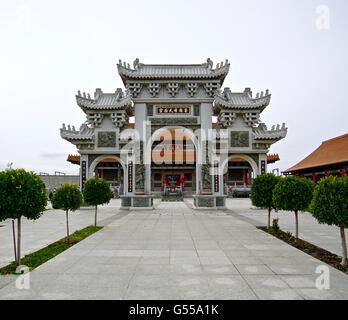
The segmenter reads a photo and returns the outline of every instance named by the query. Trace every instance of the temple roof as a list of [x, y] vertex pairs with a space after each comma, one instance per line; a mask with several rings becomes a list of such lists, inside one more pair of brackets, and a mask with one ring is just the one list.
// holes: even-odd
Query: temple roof
[[69, 124], [66, 128], [66, 126], [67, 125], [63, 124], [61, 130], [60, 128], [61, 137], [66, 140], [69, 141], [81, 141], [85, 140], [86, 142], [89, 141], [93, 141], [94, 129], [87, 126], [89, 125], [85, 124], [81, 124], [80, 130], [76, 130], [74, 126], [71, 127]]
[[278, 125], [276, 126], [272, 126], [271, 130], [268, 130], [266, 125], [262, 122], [258, 127], [254, 128], [253, 133], [255, 141], [256, 140], [279, 140], [286, 137], [287, 133], [287, 128], [285, 127], [285, 123], [282, 124], [282, 126]]
[[84, 92], [82, 96], [80, 90], [76, 96], [77, 104], [84, 110], [93, 110], [97, 109], [102, 110], [113, 110], [126, 109], [131, 107], [132, 105], [131, 97], [127, 94], [122, 91], [122, 89], [117, 89], [115, 93], [103, 93], [101, 89], [97, 88], [94, 94], [94, 99], [91, 98], [89, 94], [85, 94]]
[[261, 111], [270, 104], [271, 95], [267, 89], [265, 95], [262, 91], [260, 95], [258, 92], [254, 98], [250, 89], [251, 88], [247, 88], [242, 92], [231, 92], [230, 88], [225, 88], [224, 91], [219, 94], [215, 97], [214, 106], [215, 108], [230, 109], [260, 110]]
[[136, 59], [133, 63], [133, 68], [128, 64], [120, 60], [117, 65], [119, 73], [124, 83], [129, 79], [137, 80], [144, 79], [218, 79], [223, 81], [228, 73], [230, 65], [226, 59], [225, 63], [218, 63], [214, 69], [213, 66], [213, 62], [208, 57], [207, 62], [200, 64], [147, 64], [139, 63], [139, 59]]
[[323, 141], [321, 145], [305, 158], [301, 161], [292, 167], [283, 172], [290, 173], [306, 169], [320, 167], [330, 165], [338, 164], [348, 162], [348, 133], [329, 140]]

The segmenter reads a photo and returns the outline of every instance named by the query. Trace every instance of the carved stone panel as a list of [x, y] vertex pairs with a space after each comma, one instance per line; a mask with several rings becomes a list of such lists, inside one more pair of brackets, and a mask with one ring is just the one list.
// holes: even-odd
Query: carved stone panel
[[210, 166], [207, 162], [207, 164], [202, 164], [202, 185], [203, 191], [211, 191], [211, 179], [210, 170]]
[[98, 132], [98, 147], [116, 147], [116, 132], [110, 131], [111, 132], [102, 131], [104, 132], [100, 131], [102, 132]]
[[249, 147], [249, 131], [231, 131], [231, 147], [236, 148], [245, 148]]

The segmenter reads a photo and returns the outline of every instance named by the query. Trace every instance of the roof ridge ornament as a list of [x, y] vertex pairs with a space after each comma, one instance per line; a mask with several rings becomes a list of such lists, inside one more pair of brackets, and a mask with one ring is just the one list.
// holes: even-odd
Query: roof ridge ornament
[[213, 68], [213, 61], [209, 58], [207, 58], [206, 66], [211, 69]]
[[96, 88], [94, 94], [94, 99], [97, 100], [98, 100], [98, 99], [103, 93], [102, 89], [100, 88]]
[[136, 58], [133, 63], [133, 66], [134, 70], [137, 70], [139, 66], [139, 62], [140, 62], [139, 58]]

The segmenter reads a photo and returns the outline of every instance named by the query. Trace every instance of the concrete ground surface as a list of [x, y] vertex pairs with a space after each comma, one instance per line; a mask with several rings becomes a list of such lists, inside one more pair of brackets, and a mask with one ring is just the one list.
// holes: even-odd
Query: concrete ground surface
[[[115, 217], [109, 218], [104, 228], [30, 273], [30, 289], [17, 290], [13, 276], [1, 277], [2, 287], [0, 291], [0, 299], [190, 299], [348, 299], [348, 276], [341, 272], [326, 265], [310, 256], [259, 230], [246, 218], [232, 210], [218, 211], [197, 211], [191, 209], [192, 202], [189, 198], [186, 202], [162, 203], [156, 201], [157, 210], [147, 211], [131, 211], [121, 214], [114, 208]], [[319, 275], [316, 271], [319, 266], [328, 267], [330, 286], [328, 290], [320, 290], [315, 286]], [[104, 207], [101, 211], [110, 209]]]
[[[339, 228], [335, 226], [329, 226], [325, 224], [319, 224], [315, 218], [309, 212], [299, 213], [299, 236], [300, 238], [327, 250], [340, 256], [342, 255], [341, 241]], [[258, 209], [252, 206], [250, 199], [242, 198], [234, 198], [232, 199], [227, 199], [226, 204], [227, 208], [231, 210], [232, 212], [249, 219], [248, 221], [257, 226], [267, 225], [267, 217], [268, 215], [267, 210]], [[272, 211], [271, 220], [275, 218], [279, 218], [279, 225], [282, 230], [291, 232], [293, 235], [295, 232], [295, 218], [293, 212], [283, 211], [277, 211], [279, 212]], [[347, 246], [348, 244], [348, 238], [346, 233]]]
[[[51, 209], [44, 212], [44, 213], [37, 221], [22, 219], [22, 256], [40, 249], [66, 236], [66, 215], [64, 211]], [[8, 264], [14, 260], [14, 254], [12, 232], [12, 225], [11, 220], [8, 220], [0, 222], [0, 267]], [[82, 209], [69, 213], [69, 223], [70, 233], [88, 226], [94, 224], [94, 208], [82, 208]], [[112, 200], [109, 205], [103, 207], [99, 207], [99, 224], [104, 225], [102, 224], [108, 221], [107, 219], [114, 216], [119, 210], [120, 203], [116, 200]]]

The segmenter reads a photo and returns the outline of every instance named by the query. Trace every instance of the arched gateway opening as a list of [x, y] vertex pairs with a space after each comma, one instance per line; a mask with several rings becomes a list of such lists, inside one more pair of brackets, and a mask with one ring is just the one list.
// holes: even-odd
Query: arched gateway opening
[[115, 197], [124, 194], [124, 165], [120, 158], [116, 156], [112, 155], [103, 155], [98, 157], [91, 163], [89, 171], [89, 175], [90, 177], [94, 176], [106, 180], [109, 184], [111, 189]]
[[254, 178], [258, 175], [258, 167], [255, 161], [250, 157], [246, 155], [242, 154], [231, 155], [223, 164], [224, 172], [223, 178], [224, 184], [224, 190], [225, 194], [232, 196], [237, 195], [239, 189], [242, 193], [247, 195], [251, 188], [252, 183]]
[[197, 186], [196, 164], [197, 158], [196, 154], [197, 146], [196, 138], [191, 130], [184, 127], [164, 127], [157, 130], [152, 134], [151, 151], [151, 191], [156, 195], [160, 195], [168, 189], [173, 190], [173, 189], [180, 190], [185, 195], [191, 195], [196, 192]]

